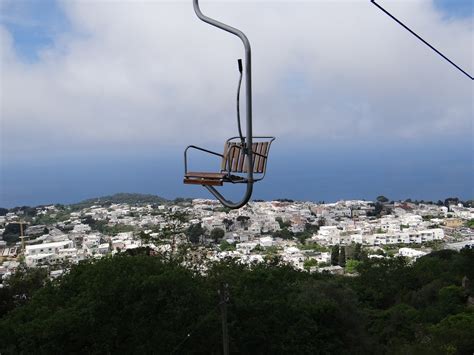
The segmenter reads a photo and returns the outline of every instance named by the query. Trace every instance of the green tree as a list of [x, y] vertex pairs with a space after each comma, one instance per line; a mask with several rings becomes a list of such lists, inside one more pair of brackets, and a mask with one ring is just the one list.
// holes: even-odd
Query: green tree
[[288, 221], [284, 222], [281, 217], [277, 217], [274, 219], [278, 222], [281, 229], [287, 228], [291, 226], [291, 222]]
[[313, 259], [306, 259], [303, 264], [304, 269], [308, 270], [312, 267], [317, 266], [318, 264], [317, 260]]
[[338, 264], [342, 267], [345, 267], [346, 263], [346, 257], [345, 248], [343, 245], [340, 249], [338, 260]]
[[313, 233], [307, 230], [306, 230], [302, 232], [298, 232], [294, 234], [294, 237], [296, 237], [300, 244], [304, 245], [306, 244], [306, 240], [311, 238], [313, 234]]
[[[42, 353], [128, 353], [137, 352], [146, 353], [157, 352], [170, 353], [199, 321], [215, 307], [214, 297], [210, 297], [201, 277], [175, 263], [170, 263], [156, 257], [122, 255], [111, 258], [104, 258], [96, 262], [77, 265], [55, 285], [47, 285], [36, 292], [31, 300], [22, 307], [18, 307], [0, 321], [0, 329], [2, 336], [1, 353], [37, 353], [40, 347]], [[193, 346], [203, 350], [205, 341], [200, 341], [207, 332], [219, 331], [218, 322], [203, 323], [194, 338]], [[218, 349], [218, 340], [206, 339], [208, 349]], [[211, 313], [217, 320], [218, 313]]]
[[338, 265], [339, 259], [339, 245], [335, 245], [332, 247], [331, 254], [331, 265]]
[[226, 229], [226, 231], [230, 231], [231, 226], [235, 223], [234, 222], [232, 219], [224, 218], [223, 221], [223, 223]]
[[264, 252], [265, 250], [265, 248], [260, 244], [258, 244], [250, 251], [259, 253], [261, 252]]
[[272, 235], [275, 238], [280, 238], [288, 240], [289, 239], [293, 239], [294, 235], [294, 233], [290, 231], [286, 228], [281, 229], [281, 230], [273, 232]]
[[189, 226], [185, 233], [189, 239], [191, 243], [195, 244], [199, 243], [200, 238], [205, 232], [200, 223], [196, 224], [193, 224]]
[[358, 266], [359, 277], [353, 280], [353, 286], [359, 296], [361, 301], [375, 308], [387, 308], [396, 303], [396, 300], [400, 298], [400, 293], [412, 287], [416, 287], [417, 281], [417, 275], [407, 267], [407, 261], [403, 258], [392, 258], [388, 259], [370, 259], [366, 260]]
[[[229, 309], [229, 320], [232, 320], [229, 330], [232, 339], [230, 353], [274, 354], [289, 353], [295, 354], [310, 353], [324, 353], [331, 354], [344, 353], [349, 349], [356, 353], [363, 353], [369, 350], [365, 334], [366, 319], [355, 301], [357, 296], [346, 286], [324, 275], [298, 272], [292, 268], [284, 265], [280, 266], [273, 264], [260, 264], [251, 266], [251, 270], [244, 266], [230, 266], [225, 264], [214, 267], [209, 273], [209, 277], [217, 283], [224, 279], [229, 285], [232, 305]], [[273, 341], [267, 341], [270, 333]], [[342, 330], [352, 328], [355, 332]]]
[[415, 308], [403, 303], [399, 303], [387, 309], [376, 312], [371, 324], [370, 331], [372, 334], [376, 334], [378, 340], [386, 350], [393, 349], [401, 349], [407, 344], [413, 343], [416, 339], [417, 327], [417, 322], [419, 314]]
[[355, 260], [360, 261], [362, 258], [362, 245], [360, 243], [356, 243], [353, 254], [352, 258]]
[[47, 270], [40, 268], [28, 268], [24, 266], [20, 266], [13, 274], [4, 281], [3, 288], [0, 288], [0, 318], [8, 312], [19, 306], [26, 304], [37, 290], [41, 288], [47, 281]]
[[327, 247], [323, 246], [316, 243], [310, 243], [303, 245], [299, 246], [300, 249], [305, 250], [311, 250], [319, 252], [328, 252], [331, 250]]
[[211, 230], [210, 236], [216, 243], [224, 237], [225, 233], [225, 232], [223, 229], [219, 228], [215, 228]]
[[465, 305], [467, 297], [462, 287], [453, 285], [449, 285], [440, 289], [438, 295], [438, 302], [439, 312], [442, 318], [450, 314], [458, 313], [462, 311]]
[[250, 217], [248, 216], [241, 215], [236, 218], [237, 222], [239, 222], [243, 228], [248, 228]]
[[379, 202], [377, 202], [373, 205], [374, 209], [372, 211], [368, 211], [367, 214], [367, 216], [372, 217], [380, 217], [384, 211], [385, 214], [389, 212], [385, 209], [383, 204]]
[[[15, 223], [10, 223], [6, 224], [2, 237], [7, 243], [12, 244], [18, 242], [20, 239], [21, 230], [20, 229], [20, 225], [21, 224], [13, 222]], [[27, 226], [23, 225], [23, 233], [25, 233], [26, 227]]]
[[236, 250], [236, 248], [234, 244], [229, 243], [225, 240], [222, 240], [220, 244], [220, 250], [223, 251], [232, 251]]
[[[85, 261], [71, 267], [70, 271], [53, 282], [47, 281], [45, 269], [21, 269], [0, 288], [0, 304], [3, 308], [0, 320], [0, 353], [220, 353], [222, 345], [218, 290], [223, 282], [229, 286], [230, 301], [227, 307], [231, 353], [296, 354], [320, 353], [329, 354], [351, 353], [364, 354], [444, 354], [448, 353], [471, 354], [474, 347], [474, 312], [466, 301], [474, 292], [473, 286], [462, 279], [474, 280], [474, 249], [464, 249], [459, 252], [448, 250], [433, 252], [410, 263], [402, 258], [362, 260], [355, 268], [358, 274], [351, 277], [301, 272], [273, 257], [267, 258], [265, 263], [246, 265], [236, 260], [224, 260], [207, 264], [203, 274], [201, 259], [194, 266], [187, 255], [178, 255], [175, 259], [152, 256], [143, 248], [92, 261]], [[345, 263], [348, 270], [355, 261], [350, 259]], [[32, 276], [29, 272], [42, 272], [43, 276]], [[273, 341], [267, 341], [270, 333]]]
[[450, 197], [446, 199], [445, 200], [444, 204], [446, 207], [450, 207], [448, 206], [453, 204], [456, 205], [460, 202], [459, 198], [455, 197]]
[[386, 197], [382, 195], [381, 195], [377, 197], [376, 200], [381, 203], [385, 203], [389, 201], [390, 200]]
[[472, 336], [474, 333], [474, 312], [472, 309], [455, 315], [448, 316], [439, 323], [433, 326], [429, 329], [432, 338], [430, 344], [432, 350], [441, 353], [472, 354], [474, 347], [474, 337]]
[[318, 232], [320, 227], [319, 224], [313, 225], [315, 224], [305, 223], [305, 232], [313, 233], [317, 233]]
[[355, 273], [357, 271], [357, 267], [359, 266], [361, 262], [357, 260], [353, 259], [348, 259], [345, 266], [346, 271], [351, 274]]

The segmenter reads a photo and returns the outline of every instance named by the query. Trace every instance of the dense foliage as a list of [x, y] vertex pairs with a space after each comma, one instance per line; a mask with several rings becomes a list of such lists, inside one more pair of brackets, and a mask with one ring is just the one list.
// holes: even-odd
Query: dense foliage
[[19, 223], [8, 223], [5, 227], [5, 229], [2, 235], [2, 239], [8, 243], [15, 243], [19, 241], [20, 239], [21, 231], [20, 227], [21, 228]]
[[221, 352], [222, 342], [218, 290], [223, 281], [229, 285], [228, 320], [231, 352], [263, 354], [318, 354], [364, 353], [369, 354], [471, 354], [474, 350], [474, 311], [467, 298], [474, 293], [474, 287], [468, 280], [474, 280], [474, 250], [463, 250], [459, 253], [445, 250], [433, 253], [410, 265], [403, 259], [366, 260], [355, 265], [360, 276], [346, 277], [315, 274], [298, 271], [274, 261], [249, 267], [230, 261], [213, 264], [205, 274], [183, 267], [179, 261], [136, 253], [132, 256], [126, 254], [83, 263], [72, 268], [70, 272], [57, 281], [48, 281], [37, 271], [22, 271], [0, 290], [1, 313], [0, 326], [0, 353], [197, 353], [216, 354]]

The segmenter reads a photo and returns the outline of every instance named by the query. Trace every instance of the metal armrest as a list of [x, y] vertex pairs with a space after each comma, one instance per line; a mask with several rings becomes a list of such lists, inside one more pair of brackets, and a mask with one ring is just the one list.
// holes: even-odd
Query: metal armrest
[[186, 175], [187, 171], [187, 153], [188, 149], [192, 148], [197, 150], [201, 151], [224, 158], [224, 155], [213, 151], [196, 146], [192, 145], [190, 145], [185, 149], [184, 154], [185, 173]]

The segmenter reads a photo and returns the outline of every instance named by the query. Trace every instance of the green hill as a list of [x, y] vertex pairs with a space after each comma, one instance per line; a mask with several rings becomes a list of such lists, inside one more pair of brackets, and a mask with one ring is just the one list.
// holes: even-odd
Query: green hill
[[163, 204], [169, 202], [168, 200], [162, 197], [155, 195], [150, 194], [128, 193], [117, 193], [113, 195], [91, 198], [72, 205], [70, 207], [77, 208], [84, 208], [99, 204], [101, 205], [114, 204], [120, 204], [124, 203], [131, 204]]

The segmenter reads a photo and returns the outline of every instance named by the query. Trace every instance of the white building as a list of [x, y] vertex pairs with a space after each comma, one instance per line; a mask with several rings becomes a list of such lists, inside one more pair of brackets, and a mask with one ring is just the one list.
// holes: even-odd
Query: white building
[[412, 258], [416, 259], [425, 255], [428, 253], [424, 252], [410, 248], [400, 248], [398, 254], [400, 256], [409, 257], [407, 258]]
[[76, 226], [75, 224], [73, 231], [79, 233], [83, 233], [91, 231], [91, 227], [89, 225], [85, 224], [77, 224]]
[[273, 238], [269, 236], [265, 237], [261, 237], [259, 240], [259, 244], [264, 247], [269, 247], [273, 246]]
[[26, 246], [25, 249], [25, 260], [26, 264], [30, 267], [53, 262], [68, 260], [77, 261], [77, 249], [73, 247], [73, 242], [70, 240], [57, 242]]
[[60, 250], [73, 248], [73, 243], [70, 239], [65, 241], [50, 243], [41, 244], [26, 246], [25, 249], [25, 256], [30, 256], [48, 253], [59, 253]]
[[250, 251], [254, 249], [257, 245], [257, 243], [253, 242], [243, 242], [245, 243], [240, 243], [236, 244], [236, 250], [241, 253], [244, 254], [250, 254]]

